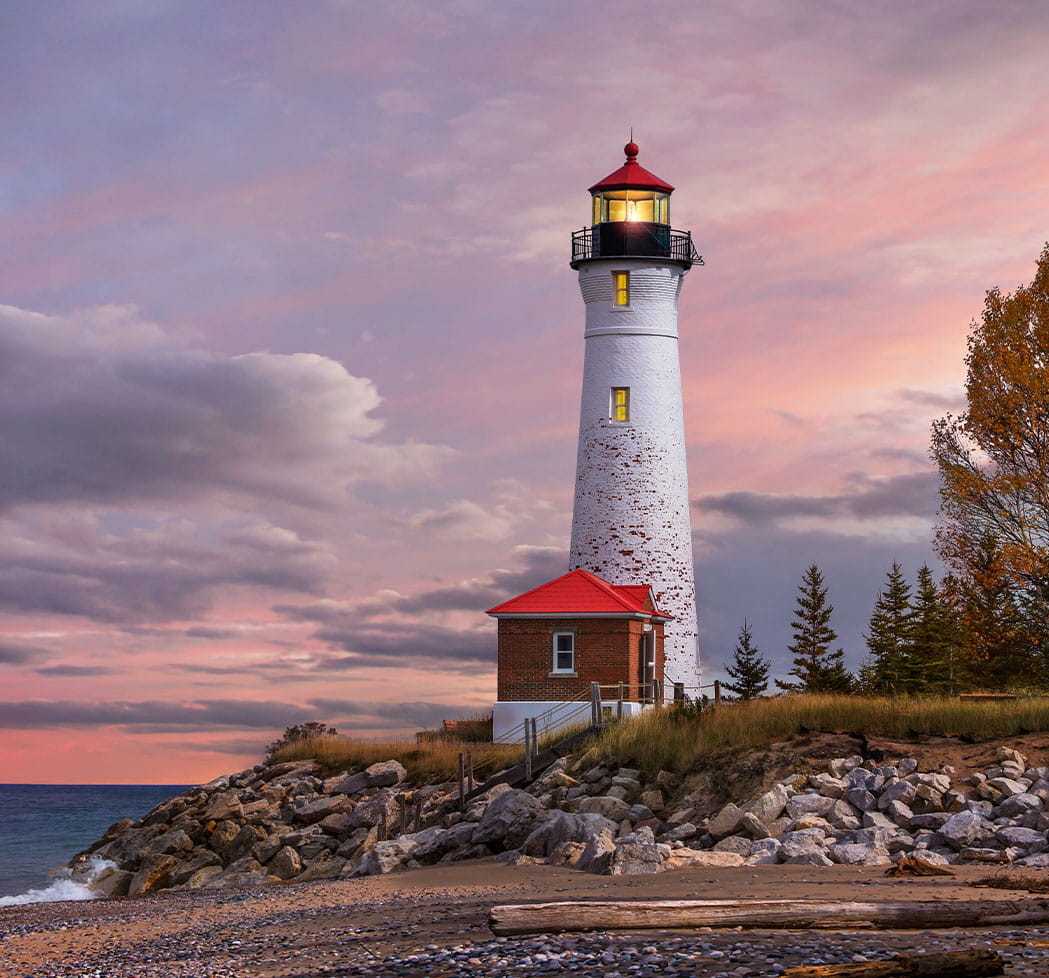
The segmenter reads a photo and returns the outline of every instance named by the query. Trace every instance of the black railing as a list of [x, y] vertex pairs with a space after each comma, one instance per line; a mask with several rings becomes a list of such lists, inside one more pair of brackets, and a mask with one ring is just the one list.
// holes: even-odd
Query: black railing
[[571, 267], [576, 268], [581, 263], [594, 260], [625, 257], [659, 258], [679, 263], [688, 268], [695, 264], [703, 265], [703, 260], [694, 247], [690, 232], [672, 229], [667, 225], [644, 222], [611, 222], [584, 228], [573, 233]]

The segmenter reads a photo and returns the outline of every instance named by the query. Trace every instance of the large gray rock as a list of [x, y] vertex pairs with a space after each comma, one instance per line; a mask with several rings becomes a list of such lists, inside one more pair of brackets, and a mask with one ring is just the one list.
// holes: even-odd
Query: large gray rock
[[406, 841], [403, 837], [395, 840], [377, 842], [371, 851], [363, 856], [360, 862], [351, 875], [355, 876], [376, 875], [384, 875], [403, 867], [411, 857], [417, 845], [413, 840]]
[[952, 847], [958, 850], [970, 846], [989, 835], [985, 827], [985, 821], [979, 813], [971, 811], [961, 811], [954, 814], [940, 827], [939, 831]]
[[352, 806], [352, 802], [344, 793], [331, 796], [322, 796], [294, 806], [296, 821], [305, 824], [312, 824], [336, 814], [340, 814]]
[[397, 800], [397, 793], [389, 787], [382, 787], [367, 798], [359, 802], [350, 814], [349, 825], [355, 827], [366, 825], [373, 826], [383, 824], [391, 827], [399, 815], [399, 804]]
[[860, 812], [863, 813], [876, 810], [877, 806], [877, 800], [876, 796], [864, 787], [859, 786], [848, 789], [844, 794], [844, 800]]
[[1003, 826], [995, 829], [994, 836], [1002, 845], [1024, 849], [1026, 855], [1031, 855], [1044, 850], [1047, 846], [1046, 832], [1017, 826]]
[[207, 807], [201, 815], [203, 821], [218, 821], [240, 817], [243, 813], [243, 808], [237, 791], [227, 791], [212, 797]]
[[668, 845], [656, 843], [650, 829], [644, 828], [627, 835], [617, 841], [609, 862], [607, 871], [609, 875], [640, 875], [657, 873], [661, 871], [671, 850]]
[[184, 886], [200, 870], [206, 867], [215, 866], [221, 869], [222, 863], [221, 857], [217, 853], [205, 848], [198, 848], [183, 859], [170, 871], [169, 881], [172, 887]]
[[891, 862], [888, 850], [880, 844], [873, 845], [853, 844], [836, 844], [829, 847], [827, 854], [832, 862], [847, 865], [863, 865], [878, 866], [887, 865]]
[[597, 814], [617, 823], [628, 817], [630, 807], [624, 800], [607, 795], [582, 798], [576, 803], [578, 812], [582, 814]]
[[747, 811], [762, 823], [768, 825], [782, 815], [786, 807], [789, 796], [787, 788], [782, 784], [778, 784], [759, 797], [751, 804], [745, 807]]
[[736, 833], [740, 826], [743, 817], [745, 813], [743, 809], [730, 802], [707, 824], [705, 832], [717, 840]]
[[816, 774], [808, 778], [808, 786], [817, 790], [820, 795], [830, 798], [841, 798], [849, 786], [843, 781], [826, 773]]
[[1043, 799], [1036, 795], [1028, 792], [1021, 792], [1008, 797], [1002, 801], [997, 810], [998, 817], [1016, 818], [1032, 812], [1040, 812], [1044, 809]]
[[539, 858], [550, 856], [557, 848], [568, 842], [580, 843], [584, 846], [594, 837], [606, 830], [615, 832], [617, 824], [601, 815], [592, 813], [574, 814], [557, 810], [549, 811], [524, 841], [520, 848], [523, 854]]
[[547, 812], [536, 798], [524, 791], [512, 789], [498, 796], [487, 808], [472, 837], [472, 844], [499, 844], [505, 849], [518, 849]]
[[821, 796], [823, 795], [805, 793], [796, 795], [787, 802], [786, 813], [790, 818], [797, 819], [805, 815], [824, 815], [834, 805], [834, 799]]
[[153, 825], [126, 829], [115, 836], [112, 840], [92, 851], [98, 858], [113, 861], [123, 870], [135, 870], [148, 850], [150, 842], [164, 832], [161, 825]]

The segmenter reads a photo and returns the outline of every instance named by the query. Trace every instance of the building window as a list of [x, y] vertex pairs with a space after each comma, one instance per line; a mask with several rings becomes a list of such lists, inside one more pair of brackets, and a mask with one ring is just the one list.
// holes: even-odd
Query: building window
[[554, 652], [554, 672], [574, 672], [574, 646], [575, 634], [570, 632], [559, 632], [553, 634]]
[[614, 305], [622, 307], [629, 305], [629, 272], [625, 271], [617, 271], [612, 273], [614, 290]]
[[610, 412], [609, 416], [612, 421], [625, 423], [630, 421], [630, 388], [624, 387], [613, 387], [610, 393]]

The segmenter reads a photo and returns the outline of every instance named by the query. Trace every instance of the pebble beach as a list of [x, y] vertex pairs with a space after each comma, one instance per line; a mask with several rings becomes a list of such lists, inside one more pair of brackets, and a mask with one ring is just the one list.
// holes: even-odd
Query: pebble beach
[[301, 978], [308, 976], [464, 976], [577, 974], [605, 978], [646, 975], [773, 976], [798, 966], [886, 960], [894, 954], [990, 947], [1003, 956], [1006, 975], [1049, 975], [1049, 927], [1023, 927], [912, 931], [830, 930], [719, 930], [564, 933], [505, 938], [494, 936], [487, 925], [488, 910], [496, 904], [574, 900], [761, 899], [963, 900], [1019, 898], [1021, 892], [973, 887], [969, 883], [989, 874], [985, 868], [961, 868], [956, 877], [893, 880], [871, 867], [764, 866], [677, 871], [646, 877], [597, 877], [564, 867], [506, 865], [486, 861], [413, 870], [382, 877], [267, 886], [239, 890], [166, 892], [139, 898], [29, 905], [0, 909], [0, 973], [6, 978]]

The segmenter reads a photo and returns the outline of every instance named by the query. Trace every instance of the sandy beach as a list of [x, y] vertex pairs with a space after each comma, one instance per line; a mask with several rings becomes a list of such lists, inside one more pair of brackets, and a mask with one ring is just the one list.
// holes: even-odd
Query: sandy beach
[[[684, 870], [643, 877], [603, 877], [551, 866], [513, 867], [487, 860], [355, 880], [317, 882], [239, 890], [166, 892], [146, 898], [27, 905], [0, 910], [0, 956], [4, 978], [167, 976], [258, 976], [262, 978], [343, 974], [465, 974], [498, 952], [500, 965], [477, 972], [522, 974], [583, 970], [570, 963], [587, 955], [606, 958], [598, 974], [766, 974], [830, 954], [844, 960], [913, 949], [955, 949], [991, 943], [1011, 958], [1006, 974], [1049, 974], [1040, 949], [1049, 946], [1049, 929], [986, 929], [971, 932], [773, 931], [703, 931], [701, 935], [664, 931], [575, 936], [551, 946], [549, 938], [495, 939], [486, 924], [489, 907], [502, 903], [578, 900], [749, 899], [957, 900], [1008, 899], [1023, 893], [967, 885], [994, 872], [982, 867], [959, 868], [955, 877], [890, 880], [881, 868], [777, 866]], [[680, 962], [690, 955], [686, 970], [636, 963], [658, 958], [665, 948], [673, 948]], [[637, 960], [622, 972], [620, 962]]]

